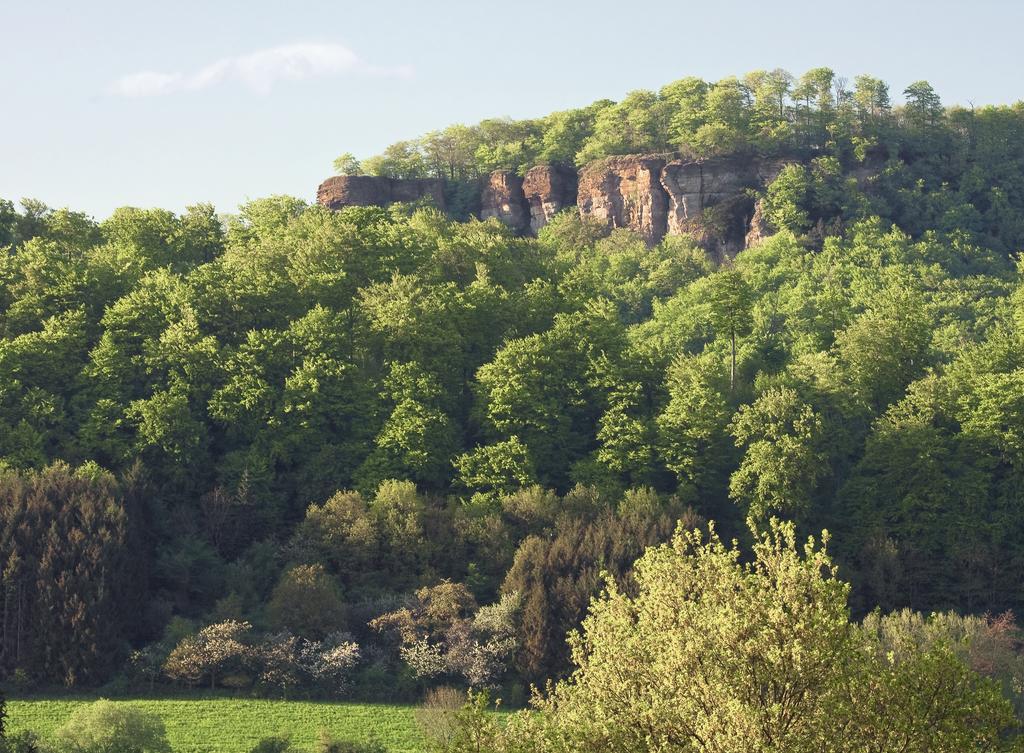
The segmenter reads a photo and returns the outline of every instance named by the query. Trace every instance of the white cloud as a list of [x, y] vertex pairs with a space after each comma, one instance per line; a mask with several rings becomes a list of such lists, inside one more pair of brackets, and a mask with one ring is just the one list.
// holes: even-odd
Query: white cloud
[[278, 82], [348, 74], [394, 77], [408, 77], [413, 74], [410, 66], [379, 67], [366, 63], [351, 50], [339, 44], [309, 43], [297, 43], [258, 51], [245, 55], [224, 58], [214, 62], [191, 74], [144, 71], [124, 76], [115, 81], [109, 88], [110, 93], [127, 97], [155, 96], [177, 92], [198, 90], [230, 82], [237, 82], [258, 93], [267, 93]]

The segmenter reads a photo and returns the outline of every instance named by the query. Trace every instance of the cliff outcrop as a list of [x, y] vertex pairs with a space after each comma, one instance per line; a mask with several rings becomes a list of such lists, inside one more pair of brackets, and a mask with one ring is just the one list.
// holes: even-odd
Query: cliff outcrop
[[[522, 178], [510, 170], [493, 171], [480, 185], [480, 219], [496, 218], [520, 234], [535, 234], [560, 211], [575, 204], [581, 216], [599, 221], [609, 229], [626, 228], [637, 233], [651, 246], [667, 235], [690, 236], [711, 255], [726, 259], [764, 238], [771, 231], [754, 200], [790, 161], [786, 160], [760, 160], [735, 156], [702, 160], [671, 160], [662, 155], [627, 155], [607, 158], [587, 165], [578, 172], [559, 166], [534, 166]], [[443, 180], [407, 180], [368, 176], [336, 176], [321, 183], [317, 196], [319, 203], [332, 208], [408, 202], [428, 198], [441, 209], [445, 208]]]
[[665, 165], [661, 175], [661, 182], [669, 197], [668, 232], [672, 234], [685, 234], [690, 230], [693, 221], [699, 218], [706, 210], [738, 195], [755, 184], [756, 174], [750, 162], [737, 159], [692, 162], [672, 161]]
[[577, 203], [577, 173], [573, 170], [557, 166], [539, 165], [528, 169], [522, 183], [523, 193], [529, 209], [531, 231], [535, 234], [551, 220], [558, 212]]
[[655, 244], [665, 235], [667, 227], [668, 197], [661, 183], [660, 176], [667, 161], [658, 155], [631, 156], [607, 158], [586, 166], [580, 171], [577, 202], [581, 215], [600, 221], [610, 229], [628, 228], [639, 234], [649, 245]]
[[322, 182], [317, 191], [317, 203], [335, 210], [350, 206], [385, 206], [392, 203], [407, 203], [427, 198], [440, 209], [445, 209], [444, 182], [436, 179], [402, 179], [373, 176], [334, 176]]
[[524, 180], [511, 171], [507, 170], [499, 170], [490, 174], [483, 187], [481, 198], [480, 218], [484, 220], [491, 218], [497, 218], [518, 233], [523, 234], [531, 228], [531, 218], [530, 207], [524, 193]]
[[750, 160], [733, 158], [701, 161], [672, 161], [665, 165], [661, 175], [661, 182], [668, 196], [667, 233], [673, 235], [687, 235], [693, 238], [708, 252], [720, 257], [731, 256], [743, 248], [749, 220], [753, 213], [753, 200], [747, 191], [758, 186], [756, 167]]

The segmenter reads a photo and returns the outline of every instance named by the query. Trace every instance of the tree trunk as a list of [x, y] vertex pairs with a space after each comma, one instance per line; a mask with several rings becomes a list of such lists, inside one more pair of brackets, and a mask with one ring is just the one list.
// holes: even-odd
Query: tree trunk
[[736, 340], [735, 329], [731, 333], [731, 361], [730, 384], [730, 392], [734, 392], [736, 372]]

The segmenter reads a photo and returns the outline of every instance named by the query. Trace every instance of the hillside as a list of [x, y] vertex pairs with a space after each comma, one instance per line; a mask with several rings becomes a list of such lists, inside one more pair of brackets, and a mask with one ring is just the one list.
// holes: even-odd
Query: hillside
[[883, 82], [864, 76], [849, 84], [818, 68], [797, 80], [775, 71], [709, 84], [694, 79], [530, 121], [487, 121], [400, 143], [324, 182], [315, 204], [282, 195], [251, 201], [226, 220], [205, 204], [182, 213], [125, 207], [103, 220], [28, 200], [0, 205], [0, 673], [21, 690], [61, 686], [147, 692], [160, 685], [203, 686], [269, 695], [350, 696], [369, 701], [414, 700], [439, 685], [494, 687], [512, 704], [525, 701], [528, 684], [565, 676], [572, 666], [567, 640], [608, 574], [632, 594], [634, 560], [682, 526], [752, 541], [745, 521], [793, 520], [801, 536], [827, 528], [855, 622], [878, 608], [979, 615], [972, 630], [1002, 630], [994, 615], [1024, 609], [1024, 507], [1024, 280], [1017, 254], [1024, 246], [1024, 107], [945, 108], [924, 82], [907, 87], [905, 105], [893, 107]]

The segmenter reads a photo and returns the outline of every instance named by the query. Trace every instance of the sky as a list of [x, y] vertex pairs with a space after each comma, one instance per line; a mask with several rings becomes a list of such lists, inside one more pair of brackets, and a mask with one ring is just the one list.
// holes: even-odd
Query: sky
[[161, 207], [180, 212], [191, 203], [210, 202], [229, 213], [249, 199], [285, 193], [310, 201], [340, 152], [369, 157], [393, 142], [457, 122], [473, 123], [488, 117], [531, 117], [605, 98], [618, 99], [631, 89], [657, 87], [688, 74], [712, 80], [761, 68], [782, 67], [796, 74], [823, 64], [850, 78], [864, 72], [886, 80], [896, 95], [913, 80], [928, 79], [948, 104], [1004, 104], [1024, 99], [1024, 4], [1018, 0], [882, 0], [739, 2], [735, 0], [546, 0], [290, 0], [0, 0], [0, 198], [35, 197], [54, 207], [70, 207], [102, 219], [118, 206]]

